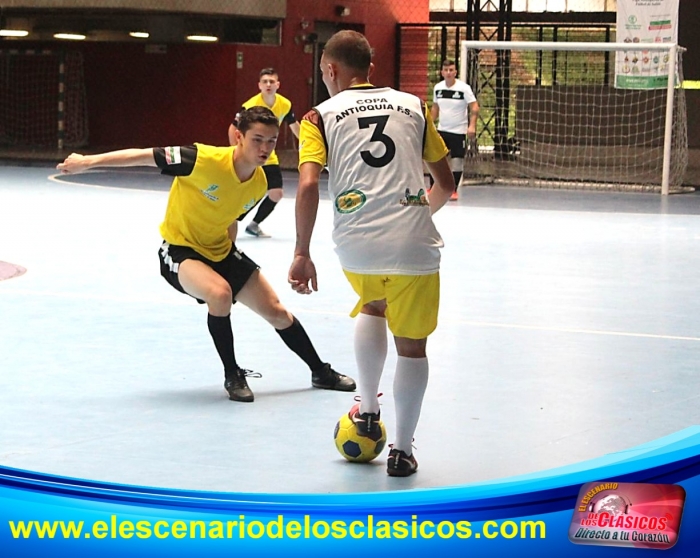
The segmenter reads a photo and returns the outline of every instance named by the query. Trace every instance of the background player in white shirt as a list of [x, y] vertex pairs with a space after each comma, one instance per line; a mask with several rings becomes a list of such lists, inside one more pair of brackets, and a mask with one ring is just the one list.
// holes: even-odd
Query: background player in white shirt
[[[442, 65], [441, 74], [444, 79], [434, 86], [433, 102], [431, 113], [433, 120], [437, 122], [437, 129], [450, 151], [450, 165], [454, 175], [456, 187], [460, 186], [466, 152], [465, 134], [475, 146], [476, 138], [476, 126], [479, 109], [479, 105], [470, 86], [457, 78], [457, 72], [455, 62], [451, 60], [445, 60]], [[451, 200], [458, 200], [456, 188]]]

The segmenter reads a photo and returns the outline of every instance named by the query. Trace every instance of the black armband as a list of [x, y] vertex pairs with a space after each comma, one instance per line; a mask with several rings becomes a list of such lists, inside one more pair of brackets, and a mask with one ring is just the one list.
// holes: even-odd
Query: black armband
[[162, 174], [172, 176], [187, 176], [191, 174], [194, 168], [197, 158], [197, 147], [194, 145], [186, 146], [174, 146], [153, 148], [154, 159]]

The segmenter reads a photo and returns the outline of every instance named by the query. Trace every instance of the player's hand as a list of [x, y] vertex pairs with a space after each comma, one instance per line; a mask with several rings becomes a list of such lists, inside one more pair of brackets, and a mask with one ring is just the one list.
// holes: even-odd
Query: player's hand
[[81, 172], [89, 168], [87, 158], [83, 155], [77, 153], [73, 153], [65, 159], [63, 163], [59, 163], [56, 168], [63, 174], [68, 174]]
[[466, 158], [475, 158], [478, 154], [478, 143], [475, 134], [473, 137], [469, 136], [467, 141], [466, 148]]
[[309, 257], [297, 255], [295, 256], [289, 271], [288, 280], [293, 290], [300, 294], [310, 294], [314, 291], [318, 291], [317, 284], [317, 279], [315, 266], [313, 262]]

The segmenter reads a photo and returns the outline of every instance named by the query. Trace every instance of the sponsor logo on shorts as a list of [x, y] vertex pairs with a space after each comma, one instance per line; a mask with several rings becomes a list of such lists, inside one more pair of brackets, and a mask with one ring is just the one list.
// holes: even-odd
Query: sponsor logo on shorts
[[168, 243], [164, 242], [160, 250], [161, 256], [164, 264], [168, 266], [169, 270], [173, 273], [177, 274], [179, 270], [179, 263], [173, 261], [173, 260], [169, 253], [169, 249], [170, 245]]
[[359, 210], [366, 202], [366, 195], [359, 190], [353, 189], [344, 192], [338, 195], [335, 200], [335, 205], [336, 209], [339, 213], [346, 214], [352, 213]]

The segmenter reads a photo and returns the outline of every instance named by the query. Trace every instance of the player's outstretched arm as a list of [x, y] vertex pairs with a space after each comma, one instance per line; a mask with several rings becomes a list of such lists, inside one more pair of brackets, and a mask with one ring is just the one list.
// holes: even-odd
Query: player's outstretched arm
[[445, 157], [435, 162], [430, 162], [426, 161], [426, 163], [435, 183], [429, 195], [429, 202], [431, 214], [433, 214], [443, 207], [455, 190], [455, 185], [454, 176], [451, 170], [447, 157]]
[[319, 192], [318, 187], [320, 174], [322, 167], [318, 163], [306, 162], [299, 167], [299, 184], [296, 199], [296, 243], [293, 261], [289, 271], [288, 280], [293, 290], [301, 294], [308, 294], [318, 290], [315, 266], [310, 256], [310, 243], [319, 204]]
[[81, 172], [98, 167], [156, 166], [152, 148], [138, 149], [140, 148], [131, 148], [98, 154], [90, 155], [82, 155], [77, 153], [73, 153], [66, 158], [63, 163], [59, 163], [56, 168], [63, 174], [69, 174]]

